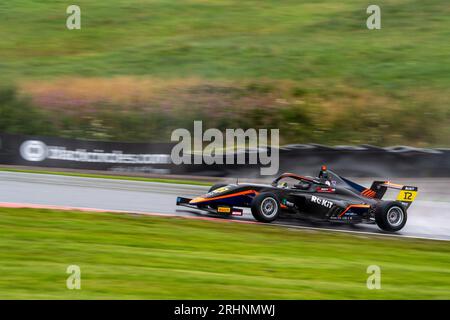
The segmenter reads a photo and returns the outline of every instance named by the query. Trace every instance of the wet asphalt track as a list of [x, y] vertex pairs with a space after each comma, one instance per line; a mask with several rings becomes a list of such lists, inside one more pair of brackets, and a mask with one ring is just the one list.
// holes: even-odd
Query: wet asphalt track
[[[0, 172], [0, 202], [63, 206], [128, 211], [138, 213], [151, 213], [174, 214], [186, 216], [195, 216], [199, 214], [187, 208], [177, 207], [175, 203], [177, 196], [192, 197], [203, 193], [209, 188], [198, 186], [154, 183], [120, 180], [86, 178], [37, 174]], [[400, 236], [450, 240], [450, 179], [396, 179], [395, 182], [419, 186], [419, 194], [416, 200], [408, 211], [408, 221], [404, 229], [395, 234]], [[383, 233], [374, 225], [358, 225], [352, 226], [339, 224], [319, 223], [291, 219], [287, 220], [282, 219], [276, 223], [279, 224], [304, 228], [321, 228], [339, 231], [356, 232]], [[244, 217], [238, 219], [254, 220], [249, 212], [245, 212]], [[362, 179], [357, 181], [367, 185], [374, 179]]]

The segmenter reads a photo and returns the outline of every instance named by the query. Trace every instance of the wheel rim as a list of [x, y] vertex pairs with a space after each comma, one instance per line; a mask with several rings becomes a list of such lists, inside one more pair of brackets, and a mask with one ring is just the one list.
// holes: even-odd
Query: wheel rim
[[272, 197], [268, 197], [263, 200], [261, 204], [261, 212], [265, 217], [270, 218], [274, 217], [276, 214], [278, 210], [278, 205], [277, 201], [273, 198]]
[[396, 227], [402, 224], [404, 220], [404, 213], [402, 209], [400, 207], [394, 206], [389, 209], [387, 213], [387, 220], [389, 224], [393, 227]]

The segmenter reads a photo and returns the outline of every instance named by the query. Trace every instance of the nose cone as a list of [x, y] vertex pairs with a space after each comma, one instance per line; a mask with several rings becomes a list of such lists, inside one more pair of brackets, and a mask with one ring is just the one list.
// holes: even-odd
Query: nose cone
[[196, 204], [209, 200], [203, 197], [196, 197], [189, 201], [189, 204]]
[[204, 202], [211, 201], [217, 198], [219, 198], [227, 195], [235, 189], [232, 185], [227, 185], [219, 188], [200, 196], [193, 199], [188, 203], [193, 204], [198, 204]]

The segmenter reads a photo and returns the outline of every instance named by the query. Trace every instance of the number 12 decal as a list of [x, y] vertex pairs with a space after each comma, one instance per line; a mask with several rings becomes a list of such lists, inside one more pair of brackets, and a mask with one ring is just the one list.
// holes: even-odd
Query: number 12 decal
[[415, 197], [416, 197], [417, 191], [401, 190], [399, 194], [398, 195], [397, 200], [399, 201], [410, 202], [414, 201]]

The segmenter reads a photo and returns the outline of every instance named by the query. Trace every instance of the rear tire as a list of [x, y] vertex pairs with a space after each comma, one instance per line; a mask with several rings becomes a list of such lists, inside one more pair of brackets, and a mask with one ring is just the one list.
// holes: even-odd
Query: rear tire
[[266, 193], [262, 193], [255, 197], [252, 202], [251, 209], [252, 214], [254, 218], [258, 221], [267, 223], [276, 220], [280, 212], [280, 204], [278, 199], [276, 195], [267, 191]]
[[394, 201], [389, 201], [385, 202], [382, 202], [378, 207], [375, 212], [375, 220], [377, 224], [382, 230], [389, 231], [398, 231], [402, 229], [405, 225], [407, 221], [407, 213], [405, 208], [400, 202]]

